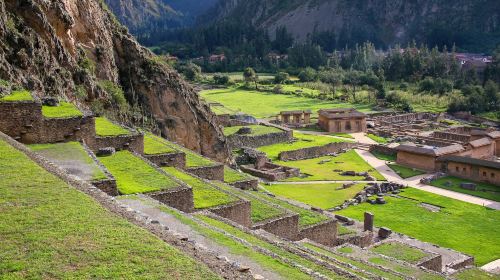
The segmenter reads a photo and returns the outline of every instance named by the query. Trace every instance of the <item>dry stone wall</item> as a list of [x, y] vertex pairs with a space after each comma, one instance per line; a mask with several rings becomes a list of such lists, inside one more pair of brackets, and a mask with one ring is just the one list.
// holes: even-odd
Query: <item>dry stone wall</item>
[[228, 145], [232, 150], [237, 149], [245, 147], [254, 148], [286, 142], [292, 141], [293, 137], [293, 132], [290, 130], [284, 130], [281, 132], [254, 136], [248, 135], [242, 135], [234, 134], [228, 137], [227, 138]]
[[328, 221], [315, 225], [309, 227], [301, 230], [299, 234], [299, 241], [306, 238], [326, 246], [333, 246], [337, 237], [337, 220], [328, 220]]
[[139, 154], [144, 154], [144, 135], [138, 133], [138, 134], [129, 135], [125, 135], [105, 137], [101, 137], [97, 136], [94, 143], [89, 145], [93, 151], [97, 151], [100, 149], [111, 147], [115, 148], [117, 150], [129, 150], [135, 152]]
[[332, 143], [322, 146], [312, 147], [306, 148], [290, 151], [284, 151], [279, 154], [279, 159], [283, 161], [299, 160], [315, 158], [331, 154], [340, 152], [344, 150], [355, 148], [358, 145], [354, 143]]
[[244, 190], [257, 190], [258, 184], [259, 181], [256, 179], [251, 179], [247, 180], [230, 183], [231, 186]]
[[155, 164], [162, 167], [174, 167], [182, 169], [184, 169], [186, 165], [186, 157], [185, 153], [181, 152], [177, 152], [179, 153], [173, 153], [154, 155], [145, 155], [145, 159], [146, 158]]
[[285, 216], [276, 218], [266, 221], [257, 224], [253, 226], [253, 229], [261, 229], [280, 237], [285, 238], [291, 240], [296, 240], [299, 232], [299, 214], [290, 214]]
[[199, 167], [189, 168], [185, 169], [187, 172], [195, 175], [199, 177], [204, 179], [211, 180], [224, 181], [224, 165], [220, 164], [215, 165], [211, 166]]
[[148, 194], [149, 196], [158, 201], [165, 204], [184, 212], [189, 213], [194, 212], [194, 203], [193, 192], [191, 188], [187, 187], [181, 187], [174, 189], [151, 193]]
[[251, 219], [251, 205], [250, 201], [242, 200], [226, 205], [225, 205], [214, 208], [209, 209], [209, 211], [217, 215], [237, 223], [247, 228], [251, 227], [252, 222]]

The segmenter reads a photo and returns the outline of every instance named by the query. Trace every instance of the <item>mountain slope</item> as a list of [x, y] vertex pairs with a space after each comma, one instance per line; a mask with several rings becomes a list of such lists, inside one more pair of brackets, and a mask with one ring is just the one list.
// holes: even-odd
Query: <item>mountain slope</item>
[[109, 81], [123, 88], [128, 103], [142, 107], [146, 113], [154, 119], [163, 135], [203, 154], [222, 161], [226, 160], [229, 154], [224, 137], [207, 105], [202, 104], [191, 86], [184, 82], [174, 70], [158, 61], [150, 51], [140, 46], [130, 34], [116, 21], [103, 3], [98, 0], [82, 0], [76, 1], [56, 0], [52, 1], [34, 0], [0, 0], [0, 78], [33, 91], [40, 96], [46, 95], [63, 96], [74, 101], [80, 100], [86, 106], [111, 99], [110, 94], [101, 85], [100, 81]]

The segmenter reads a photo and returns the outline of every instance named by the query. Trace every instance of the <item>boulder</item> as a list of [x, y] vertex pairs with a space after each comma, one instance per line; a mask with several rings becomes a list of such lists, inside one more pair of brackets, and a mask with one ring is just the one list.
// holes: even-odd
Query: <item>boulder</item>
[[475, 191], [477, 190], [477, 185], [473, 183], [462, 183], [461, 182], [460, 187], [463, 189]]
[[385, 197], [377, 197], [376, 202], [376, 204], [385, 204], [387, 203], [384, 198]]
[[42, 104], [46, 106], [49, 106], [54, 107], [59, 105], [59, 100], [55, 97], [47, 96], [49, 97], [43, 97], [42, 100]]
[[115, 154], [116, 151], [115, 148], [111, 147], [105, 147], [107, 148], [102, 148], [97, 151], [96, 155], [99, 156], [109, 156]]
[[252, 133], [252, 129], [249, 127], [241, 127], [236, 133], [236, 134], [243, 135], [251, 134]]
[[383, 239], [387, 238], [392, 234], [392, 230], [388, 228], [384, 227], [380, 228], [378, 232], [378, 236]]
[[356, 176], [356, 172], [354, 171], [346, 171], [344, 172], [340, 175], [347, 176]]

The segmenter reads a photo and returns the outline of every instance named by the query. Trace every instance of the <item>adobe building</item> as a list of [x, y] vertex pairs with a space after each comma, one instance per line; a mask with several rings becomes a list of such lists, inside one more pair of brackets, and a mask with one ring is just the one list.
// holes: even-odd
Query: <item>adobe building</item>
[[406, 143], [399, 146], [395, 148], [397, 152], [397, 163], [406, 166], [427, 171], [434, 171], [440, 168], [436, 162], [438, 157], [449, 155], [457, 155], [465, 150], [463, 146], [459, 144], [455, 144], [447, 146], [442, 147], [438, 147], [414, 144], [415, 143]]
[[500, 186], [500, 162], [491, 161], [461, 156], [443, 156], [438, 159], [440, 169], [449, 175], [453, 176], [478, 182], [484, 182]]
[[356, 110], [352, 108], [347, 109], [324, 109], [318, 111], [319, 116], [319, 120], [318, 125], [324, 130], [331, 133], [348, 133], [367, 132], [367, 125], [366, 123], [367, 115]]
[[311, 114], [312, 114], [311, 110], [297, 110], [295, 111], [283, 111], [277, 116], [277, 120], [286, 125], [294, 125], [298, 126], [300, 125], [309, 124], [311, 119]]
[[466, 151], [460, 155], [479, 159], [491, 159], [494, 157], [496, 149], [496, 142], [488, 137], [484, 137], [476, 140], [471, 141], [466, 144]]
[[487, 135], [494, 143], [495, 141], [495, 156], [500, 157], [500, 131], [491, 131], [493, 132], [489, 132]]

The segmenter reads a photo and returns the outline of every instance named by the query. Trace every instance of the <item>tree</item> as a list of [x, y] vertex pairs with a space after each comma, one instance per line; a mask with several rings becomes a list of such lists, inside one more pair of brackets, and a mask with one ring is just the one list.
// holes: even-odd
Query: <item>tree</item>
[[317, 78], [317, 71], [310, 67], [308, 67], [306, 68], [300, 72], [298, 76], [300, 81], [303, 82], [308, 82], [315, 81]]
[[285, 83], [289, 80], [290, 76], [288, 73], [284, 72], [278, 72], [275, 77], [274, 80], [275, 83], [277, 84], [281, 84]]
[[326, 70], [322, 71], [318, 74], [320, 81], [321, 81], [328, 84], [332, 86], [333, 90], [333, 96], [336, 96], [336, 89], [341, 85], [344, 78], [343, 72], [339, 69], [334, 69], [336, 70], [331, 69], [333, 70]]
[[255, 84], [255, 88], [258, 89], [258, 76], [253, 68], [248, 67], [248, 68], [245, 69], [243, 75], [244, 79], [247, 84], [252, 82]]
[[488, 106], [487, 110], [492, 111], [496, 111], [500, 110], [500, 94], [498, 85], [493, 81], [489, 80], [490, 81], [487, 81], [484, 88], [484, 92], [486, 100]]
[[225, 85], [229, 83], [230, 79], [228, 75], [219, 73], [216, 73], [213, 77], [214, 83], [220, 85]]
[[202, 71], [201, 72], [201, 67], [191, 62], [189, 62], [185, 64], [178, 64], [177, 69], [179, 72], [183, 74], [185, 78], [191, 81], [195, 81], [199, 79], [201, 75]]
[[351, 92], [353, 99], [354, 102], [357, 102], [356, 95], [357, 87], [361, 85], [362, 77], [363, 73], [359, 71], [355, 70], [351, 70], [347, 72], [344, 78], [344, 84], [349, 84], [352, 88], [352, 92]]

